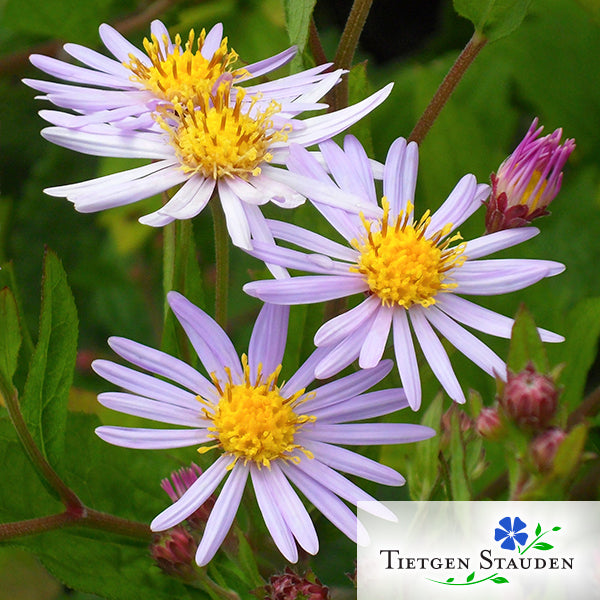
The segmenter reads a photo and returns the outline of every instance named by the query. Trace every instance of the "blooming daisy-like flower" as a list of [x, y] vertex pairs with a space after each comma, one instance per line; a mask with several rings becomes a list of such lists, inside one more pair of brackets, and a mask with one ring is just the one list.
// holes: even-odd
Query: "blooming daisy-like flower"
[[486, 221], [486, 231], [490, 233], [504, 229], [526, 226], [535, 218], [548, 214], [547, 207], [559, 192], [563, 175], [562, 170], [575, 146], [575, 141], [569, 138], [561, 145], [562, 129], [555, 130], [552, 134], [539, 138], [544, 126], [538, 127], [538, 119], [535, 118], [525, 136], [511, 155], [502, 163], [497, 174], [491, 174], [492, 194], [487, 206]]
[[[207, 315], [176, 292], [168, 294], [169, 303], [209, 374], [210, 380], [184, 362], [158, 351], [123, 338], [111, 338], [109, 344], [120, 356], [151, 374], [146, 374], [102, 359], [92, 365], [99, 375], [128, 391], [99, 394], [100, 403], [117, 411], [184, 428], [155, 429], [102, 426], [95, 431], [105, 441], [125, 447], [145, 449], [196, 447], [199, 452], [219, 455], [178, 500], [154, 519], [150, 527], [155, 531], [164, 531], [189, 517], [225, 482], [211, 511], [195, 559], [200, 566], [209, 562], [225, 537], [237, 511], [248, 477], [250, 477], [260, 510], [276, 545], [289, 562], [298, 560], [296, 542], [312, 555], [319, 549], [314, 525], [291, 483], [342, 532], [355, 541], [366, 533], [343, 500], [352, 504], [372, 498], [337, 471], [389, 485], [403, 485], [404, 479], [394, 470], [336, 444], [364, 445], [413, 442], [429, 438], [435, 431], [419, 425], [388, 423], [350, 422], [385, 415], [408, 405], [401, 388], [364, 393], [391, 370], [391, 361], [384, 361], [374, 369], [360, 371], [307, 392], [314, 378], [314, 366], [322, 351], [317, 349], [286, 383], [278, 382], [287, 334], [288, 307], [264, 305], [251, 336], [248, 354], [240, 359], [223, 330]], [[395, 518], [381, 505], [372, 503], [374, 513], [389, 519]]]
[[[70, 83], [60, 83], [31, 79], [23, 80], [27, 85], [46, 94], [42, 97], [60, 107], [75, 110], [79, 115], [64, 114], [63, 120], [68, 126], [77, 127], [96, 122], [109, 122], [125, 128], [138, 128], [152, 126], [151, 112], [161, 105], [170, 105], [175, 101], [183, 102], [194, 101], [199, 94], [209, 92], [224, 75], [237, 85], [280, 68], [295, 55], [296, 49], [292, 47], [277, 55], [245, 67], [233, 68], [239, 56], [228, 48], [227, 38], [223, 38], [222, 24], [216, 25], [207, 33], [203, 29], [197, 39], [193, 29], [184, 44], [178, 34], [172, 41], [164, 24], [156, 19], [151, 25], [151, 37], [144, 40], [144, 51], [137, 48], [107, 24], [100, 25], [99, 31], [102, 41], [114, 58], [110, 58], [86, 47], [70, 43], [64, 46], [65, 52], [83, 64], [79, 66], [47, 56], [34, 54], [29, 58], [35, 66], [46, 73]], [[292, 76], [277, 80], [277, 85], [267, 84], [266, 89], [273, 98], [300, 95], [297, 91], [308, 84], [317, 83], [327, 76], [322, 73], [331, 65], [325, 64]], [[247, 88], [252, 95], [261, 90], [261, 84]]]
[[[90, 155], [151, 159], [151, 164], [76, 184], [47, 188], [45, 193], [69, 199], [79, 212], [93, 212], [138, 201], [182, 184], [180, 188], [167, 203], [155, 212], [140, 218], [141, 223], [159, 227], [178, 219], [192, 218], [204, 209], [217, 187], [230, 236], [235, 245], [247, 249], [251, 248], [251, 237], [263, 240], [271, 239], [259, 206], [271, 200], [285, 208], [294, 207], [303, 202], [306, 195], [315, 185], [310, 179], [274, 166], [286, 160], [290, 143], [307, 146], [321, 142], [344, 130], [379, 105], [391, 91], [391, 84], [359, 103], [338, 111], [301, 120], [295, 117], [298, 112], [323, 106], [314, 103], [337, 82], [341, 71], [336, 71], [315, 85], [307, 84], [303, 94], [283, 102], [274, 101], [268, 94], [255, 96], [246, 103], [247, 89], [233, 89], [230, 79], [224, 78], [211, 90], [199, 95], [195, 104], [190, 100], [186, 103], [174, 102], [173, 110], [161, 110], [156, 129], [142, 131], [122, 129], [107, 123], [98, 123], [71, 129], [65, 121], [72, 116], [58, 111], [40, 111], [42, 116], [57, 126], [43, 129], [42, 136], [59, 145]], [[372, 207], [363, 205], [360, 198], [325, 188], [321, 200], [352, 210], [369, 212]]]
[[[468, 358], [492, 375], [505, 376], [506, 368], [502, 360], [461, 324], [492, 335], [510, 338], [513, 320], [465, 300], [461, 295], [494, 295], [521, 289], [564, 270], [561, 263], [542, 260], [510, 259], [480, 260], [492, 253], [534, 237], [539, 231], [532, 227], [502, 231], [464, 242], [456, 230], [482, 203], [489, 193], [489, 186], [478, 185], [473, 175], [464, 176], [441, 207], [433, 215], [427, 211], [418, 219], [414, 217], [413, 201], [418, 163], [417, 145], [398, 138], [390, 148], [384, 168], [382, 209], [376, 219], [348, 213], [319, 203], [319, 190], [325, 185], [358, 194], [373, 206], [377, 206], [376, 192], [365, 152], [357, 140], [348, 135], [343, 151], [333, 141], [321, 145], [321, 151], [336, 184], [311, 155], [301, 148], [293, 148], [288, 166], [291, 170], [314, 178], [321, 183], [310, 196], [317, 207], [348, 242], [346, 246], [296, 226], [276, 221], [268, 221], [274, 237], [306, 249], [309, 253], [257, 242], [250, 253], [266, 262], [317, 274], [284, 279], [250, 282], [243, 287], [246, 292], [267, 302], [287, 305], [319, 302], [363, 293], [367, 296], [357, 306], [325, 323], [316, 333], [315, 344], [328, 352], [316, 366], [316, 376], [323, 379], [358, 358], [361, 368], [372, 368], [381, 360], [391, 328], [399, 372], [411, 407], [417, 410], [421, 401], [421, 388], [413, 335], [417, 340], [430, 367], [450, 397], [459, 402], [466, 400], [435, 329]], [[544, 330], [539, 330], [543, 341], [559, 342], [564, 338]]]

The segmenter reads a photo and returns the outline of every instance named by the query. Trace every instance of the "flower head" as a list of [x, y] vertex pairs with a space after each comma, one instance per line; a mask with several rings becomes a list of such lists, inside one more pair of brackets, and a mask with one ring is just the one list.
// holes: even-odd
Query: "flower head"
[[[497, 336], [510, 338], [513, 321], [464, 299], [461, 295], [494, 295], [518, 290], [565, 270], [561, 263], [542, 260], [509, 259], [479, 260], [490, 254], [529, 239], [540, 232], [534, 228], [503, 231], [464, 242], [456, 229], [478, 208], [489, 193], [489, 186], [478, 185], [473, 175], [464, 176], [441, 207], [434, 213], [415, 218], [413, 205], [418, 160], [417, 145], [400, 138], [391, 146], [384, 168], [382, 209], [378, 209], [373, 177], [365, 152], [356, 139], [348, 135], [343, 150], [330, 140], [320, 146], [328, 170], [333, 176], [335, 183], [311, 155], [302, 148], [293, 147], [288, 165], [291, 170], [319, 181], [309, 196], [319, 210], [348, 242], [346, 246], [296, 226], [276, 221], [268, 221], [274, 237], [306, 249], [308, 253], [257, 242], [249, 253], [268, 263], [311, 272], [315, 275], [247, 283], [243, 290], [263, 301], [287, 305], [319, 302], [361, 293], [365, 295], [356, 307], [324, 324], [315, 335], [315, 344], [324, 350], [324, 357], [316, 366], [316, 376], [323, 379], [359, 358], [360, 368], [372, 368], [381, 360], [389, 334], [392, 329], [397, 364], [410, 405], [417, 410], [421, 400], [420, 380], [413, 338], [414, 334], [431, 368], [448, 394], [457, 402], [465, 402], [465, 397], [434, 328], [460, 351], [489, 374], [502, 376], [507, 369], [499, 357], [460, 324]], [[332, 188], [360, 197], [378, 213], [376, 217], [351, 214], [321, 201]], [[542, 340], [558, 342], [562, 337], [540, 329]]]
[[[34, 54], [29, 58], [35, 66], [44, 72], [69, 83], [59, 83], [30, 79], [23, 80], [27, 85], [46, 94], [45, 98], [57, 106], [75, 111], [76, 115], [64, 115], [64, 123], [75, 128], [94, 123], [111, 123], [124, 128], [136, 128], [152, 126], [151, 114], [159, 106], [170, 105], [177, 101], [185, 104], [189, 100], [195, 102], [198, 96], [212, 90], [216, 83], [224, 77], [238, 85], [277, 69], [292, 59], [296, 51], [293, 47], [277, 55], [242, 68], [234, 66], [238, 58], [237, 52], [228, 49], [228, 39], [223, 37], [222, 24], [215, 25], [208, 33], [203, 29], [198, 37], [192, 29], [184, 44], [178, 33], [172, 41], [165, 24], [156, 19], [151, 25], [150, 39], [146, 38], [143, 44], [145, 52], [135, 47], [109, 25], [103, 23], [98, 30], [105, 46], [114, 58], [108, 57], [80, 45], [69, 43], [64, 46], [64, 51], [85, 66], [78, 66], [46, 56]], [[310, 72], [317, 82], [325, 76], [321, 74], [329, 65], [323, 65]], [[291, 85], [299, 82], [295, 79], [287, 82]], [[288, 85], [287, 94], [294, 93]]]
[[508, 373], [507, 382], [504, 388], [501, 400], [501, 404], [507, 416], [520, 426], [538, 431], [545, 429], [556, 414], [559, 391], [552, 378], [536, 371], [534, 365], [530, 363], [519, 373]]
[[[391, 361], [384, 361], [375, 369], [360, 371], [307, 392], [314, 378], [314, 366], [322, 353], [318, 348], [285, 384], [280, 381], [281, 364], [287, 332], [288, 307], [269, 305], [264, 306], [253, 329], [248, 354], [240, 359], [223, 330], [209, 317], [176, 292], [169, 293], [168, 300], [211, 379], [176, 358], [123, 338], [110, 338], [110, 346], [125, 359], [152, 374], [144, 374], [102, 359], [92, 365], [101, 376], [128, 391], [99, 394], [100, 403], [117, 411], [185, 428], [156, 429], [103, 426], [96, 430], [101, 439], [120, 446], [149, 449], [194, 446], [199, 453], [216, 454], [214, 461], [176, 502], [152, 520], [153, 531], [163, 531], [187, 519], [210, 497], [222, 481], [226, 480], [210, 514], [196, 554], [197, 564], [208, 563], [225, 537], [234, 518], [248, 477], [252, 480], [256, 498], [273, 540], [290, 563], [298, 559], [296, 540], [309, 554], [319, 550], [315, 529], [291, 482], [331, 521], [354, 541], [366, 534], [342, 499], [352, 504], [372, 498], [340, 474], [338, 470], [389, 485], [402, 485], [405, 481], [396, 471], [340, 447], [336, 443], [363, 445], [410, 442], [430, 438], [434, 430], [418, 425], [383, 423], [350, 423], [387, 414], [408, 405], [401, 388], [364, 393], [391, 370]], [[384, 507], [374, 504], [377, 515], [394, 518]], [[152, 375], [169, 378], [171, 383]]]
[[286, 566], [285, 572], [281, 574], [270, 576], [269, 583], [265, 587], [265, 593], [264, 600], [330, 600], [330, 596], [328, 588], [321, 583], [310, 571], [306, 573], [302, 577]]
[[497, 541], [504, 540], [501, 545], [501, 548], [509, 550], [515, 550], [515, 540], [521, 546], [525, 545], [529, 534], [521, 531], [527, 526], [519, 517], [515, 517], [512, 522], [509, 516], [498, 521], [501, 528], [495, 528], [495, 535], [494, 539]]
[[547, 207], [559, 192], [562, 181], [562, 170], [575, 146], [575, 141], [569, 138], [561, 145], [562, 129], [555, 130], [552, 134], [539, 138], [544, 126], [537, 128], [538, 122], [536, 117], [523, 139], [512, 154], [501, 165], [497, 174], [491, 174], [492, 193], [487, 205], [486, 222], [486, 232], [491, 233], [505, 229], [526, 226], [535, 218], [548, 214]]
[[[262, 85], [253, 90], [234, 87], [231, 78], [221, 78], [210, 90], [198, 94], [196, 100], [175, 101], [168, 107], [160, 107], [154, 114], [154, 127], [143, 131], [124, 129], [110, 123], [95, 123], [72, 128], [71, 115], [55, 111], [41, 111], [41, 115], [56, 126], [44, 129], [41, 134], [51, 142], [86, 154], [152, 160], [151, 164], [88, 181], [45, 189], [46, 194], [69, 199], [79, 212], [94, 212], [134, 202], [182, 185], [166, 204], [139, 221], [157, 228], [178, 219], [192, 218], [204, 209], [216, 189], [225, 214], [229, 233], [234, 244], [246, 249], [252, 248], [251, 238], [267, 241], [273, 240], [258, 206], [272, 201], [285, 208], [297, 207], [315, 185], [309, 179], [273, 166], [285, 162], [291, 142], [305, 146], [320, 142], [342, 131], [379, 105], [392, 89], [388, 86], [359, 103], [338, 111], [302, 120], [296, 117], [300, 112], [324, 107], [316, 101], [339, 81], [341, 70], [317, 78], [301, 73], [290, 77], [294, 82], [286, 84], [285, 79]], [[327, 202], [351, 210], [368, 212], [370, 207], [362, 205], [359, 198], [334, 192], [327, 195]]]
[[559, 428], [551, 428], [538, 435], [530, 444], [530, 455], [533, 463], [540, 473], [545, 473], [552, 470], [556, 454], [561, 444], [567, 436], [566, 432]]

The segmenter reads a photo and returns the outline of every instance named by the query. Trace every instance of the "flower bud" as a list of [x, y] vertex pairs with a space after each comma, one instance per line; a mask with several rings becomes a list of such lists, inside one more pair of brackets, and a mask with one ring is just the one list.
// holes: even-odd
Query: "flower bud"
[[507, 417], [521, 427], [532, 429], [538, 431], [544, 429], [550, 422], [556, 413], [557, 405], [558, 391], [551, 377], [536, 372], [534, 367], [530, 362], [524, 370], [517, 374], [509, 373], [501, 402]]
[[283, 574], [271, 576], [269, 583], [265, 587], [266, 594], [263, 600], [330, 600], [329, 592], [327, 587], [322, 585], [320, 581], [309, 571], [302, 578], [288, 567]]
[[554, 428], [546, 431], [535, 438], [530, 445], [530, 453], [533, 463], [540, 472], [546, 472], [552, 469], [556, 453], [560, 445], [566, 436], [566, 432], [558, 428]]
[[466, 412], [460, 409], [456, 403], [452, 403], [452, 404], [445, 413], [441, 416], [440, 429], [440, 446], [444, 449], [449, 445], [452, 436], [453, 416], [455, 414], [457, 425], [461, 433], [465, 433], [471, 429], [473, 425], [473, 421]]
[[[188, 489], [198, 478], [203, 471], [193, 462], [189, 468], [184, 467], [172, 473], [170, 479], [166, 478], [161, 481], [161, 487], [168, 495], [173, 502], [179, 500]], [[215, 503], [215, 498], [212, 494], [198, 509], [187, 518], [188, 524], [193, 528], [200, 528], [204, 526]]]
[[523, 139], [514, 151], [501, 165], [497, 173], [491, 175], [492, 193], [487, 205], [486, 219], [486, 234], [510, 228], [526, 226], [535, 218], [548, 214], [547, 207], [560, 190], [562, 179], [562, 170], [575, 146], [574, 139], [567, 139], [561, 146], [562, 128], [549, 135], [539, 138], [544, 126], [537, 128], [538, 122], [536, 118]]
[[483, 437], [490, 440], [497, 440], [501, 437], [504, 427], [501, 421], [497, 408], [493, 407], [483, 407], [477, 418], [475, 426], [478, 433]]
[[196, 550], [196, 543], [190, 533], [183, 526], [177, 526], [165, 532], [155, 535], [151, 548], [151, 554], [153, 559], [164, 572], [172, 576], [176, 576], [185, 580], [190, 580], [195, 577], [194, 562], [194, 558]]

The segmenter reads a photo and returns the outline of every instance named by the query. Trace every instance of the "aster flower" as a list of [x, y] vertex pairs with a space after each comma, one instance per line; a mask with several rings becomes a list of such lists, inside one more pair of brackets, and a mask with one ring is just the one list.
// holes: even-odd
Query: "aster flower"
[[486, 221], [486, 230], [489, 234], [503, 229], [526, 226], [535, 218], [548, 214], [547, 207], [559, 192], [563, 175], [562, 170], [575, 146], [575, 141], [569, 138], [561, 145], [562, 129], [557, 129], [552, 134], [539, 138], [544, 126], [537, 128], [539, 119], [535, 118], [525, 136], [511, 155], [501, 164], [497, 174], [491, 173], [492, 194], [487, 206]]
[[[224, 75], [238, 85], [277, 69], [292, 59], [297, 50], [292, 47], [277, 55], [244, 67], [234, 68], [239, 56], [232, 50], [228, 50], [228, 39], [223, 37], [223, 25], [217, 24], [207, 33], [203, 29], [197, 39], [193, 29], [184, 44], [178, 34], [172, 41], [165, 24], [156, 19], [151, 25], [151, 37], [143, 42], [145, 52], [137, 48], [109, 25], [103, 23], [99, 29], [101, 40], [114, 59], [80, 45], [69, 43], [64, 46], [64, 51], [85, 66], [79, 66], [47, 56], [35, 54], [30, 57], [32, 64], [44, 72], [69, 83], [59, 83], [33, 79], [23, 80], [27, 85], [46, 94], [41, 97], [60, 107], [70, 109], [80, 114], [63, 116], [64, 121], [68, 126], [79, 127], [92, 123], [105, 122], [128, 128], [152, 127], [153, 122], [151, 114], [159, 106], [196, 99], [197, 95], [210, 91]], [[327, 76], [322, 73], [331, 65], [326, 64], [264, 86], [272, 98], [299, 95], [298, 89], [311, 83], [317, 83]], [[260, 84], [247, 87], [252, 96], [262, 89]]]
[[[92, 364], [99, 375], [128, 391], [104, 393], [97, 398], [102, 404], [117, 411], [184, 428], [155, 429], [102, 426], [95, 431], [103, 440], [120, 446], [143, 449], [194, 447], [202, 454], [212, 452], [219, 455], [176, 502], [156, 517], [150, 527], [161, 532], [187, 519], [225, 481], [210, 514], [195, 557], [199, 566], [209, 562], [225, 537], [233, 521], [249, 476], [261, 511], [275, 543], [291, 563], [299, 557], [294, 539], [311, 555], [318, 551], [318, 541], [312, 521], [290, 482], [335, 525], [352, 540], [367, 535], [343, 500], [352, 504], [372, 498], [337, 471], [344, 472], [389, 485], [403, 485], [404, 479], [395, 471], [336, 444], [363, 445], [412, 442], [428, 438], [435, 433], [429, 428], [417, 425], [388, 423], [350, 423], [384, 415], [408, 406], [401, 388], [364, 393], [391, 370], [391, 361], [384, 361], [374, 369], [358, 372], [306, 392], [314, 378], [313, 370], [321, 352], [318, 348], [285, 384], [278, 382], [287, 333], [288, 307], [264, 305], [255, 325], [247, 354], [240, 359], [223, 330], [207, 315], [176, 292], [169, 293], [168, 301], [210, 376], [210, 380], [184, 362], [158, 351], [123, 338], [110, 338], [109, 344], [120, 356], [151, 374], [147, 374], [101, 359]], [[375, 514], [394, 519], [385, 507], [373, 502]], [[171, 383], [153, 376], [168, 378]]]
[[[159, 227], [178, 219], [193, 218], [205, 208], [216, 187], [224, 211], [230, 236], [234, 244], [245, 249], [251, 248], [251, 237], [267, 241], [271, 239], [259, 206], [271, 200], [287, 209], [304, 202], [305, 196], [316, 185], [309, 179], [272, 165], [284, 163], [291, 143], [307, 146], [321, 142], [344, 130], [379, 105], [391, 91], [391, 84], [359, 103], [338, 111], [301, 120], [295, 117], [299, 111], [316, 108], [314, 102], [337, 82], [340, 72], [335, 72], [315, 86], [307, 83], [304, 94], [280, 103], [265, 94], [246, 102], [247, 92], [242, 89], [233, 90], [230, 79], [222, 78], [215, 89], [199, 95], [196, 104], [175, 102], [172, 110], [163, 110], [157, 120], [160, 127], [153, 130], [124, 130], [107, 123], [96, 123], [71, 130], [65, 120], [71, 116], [55, 111], [40, 111], [42, 116], [57, 126], [44, 129], [41, 134], [51, 142], [86, 154], [154, 160], [151, 164], [84, 182], [45, 189], [46, 194], [69, 199], [79, 212], [94, 212], [135, 202], [183, 184], [170, 200], [158, 210], [139, 219], [144, 224]], [[323, 190], [322, 200], [352, 210], [370, 211], [370, 205], [363, 206], [360, 199], [328, 188]]]
[[[478, 185], [473, 174], [463, 177], [440, 208], [432, 216], [428, 211], [419, 219], [414, 218], [413, 205], [418, 159], [417, 145], [398, 138], [390, 148], [384, 168], [382, 208], [375, 219], [349, 213], [320, 203], [319, 190], [325, 185], [359, 195], [373, 207], [377, 206], [375, 187], [364, 149], [355, 138], [347, 136], [343, 151], [332, 141], [320, 145], [327, 168], [333, 175], [335, 183], [311, 155], [301, 148], [293, 148], [288, 165], [290, 169], [321, 182], [310, 198], [347, 242], [346, 246], [296, 226], [276, 221], [268, 221], [274, 237], [306, 249], [309, 253], [257, 242], [250, 253], [267, 262], [316, 274], [285, 279], [250, 282], [243, 287], [246, 292], [264, 301], [284, 305], [313, 303], [360, 294], [367, 295], [357, 306], [325, 323], [316, 333], [315, 344], [325, 350], [325, 356], [316, 366], [316, 376], [323, 379], [358, 358], [360, 368], [372, 368], [381, 360], [391, 328], [398, 368], [410, 406], [416, 410], [421, 403], [421, 390], [413, 334], [432, 370], [450, 397], [464, 403], [465, 397], [434, 328], [462, 353], [491, 375], [505, 377], [506, 368], [502, 360], [461, 324], [492, 335], [510, 338], [513, 320], [472, 303], [458, 295], [494, 295], [518, 290], [565, 270], [561, 263], [542, 260], [511, 259], [479, 260], [489, 254], [527, 240], [540, 232], [535, 227], [502, 231], [464, 242], [456, 230], [478, 208], [489, 193], [489, 186]], [[562, 341], [562, 336], [540, 329], [543, 341]]]

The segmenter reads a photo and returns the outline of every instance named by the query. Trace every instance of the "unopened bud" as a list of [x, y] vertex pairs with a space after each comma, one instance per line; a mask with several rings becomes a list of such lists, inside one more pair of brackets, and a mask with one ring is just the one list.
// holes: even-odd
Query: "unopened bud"
[[452, 403], [448, 410], [442, 414], [440, 426], [441, 432], [440, 443], [442, 448], [445, 448], [450, 442], [454, 417], [456, 418], [460, 432], [464, 433], [470, 430], [473, 425], [473, 421], [470, 416], [461, 409], [460, 409], [456, 403]]
[[504, 410], [508, 418], [512, 420], [519, 426], [538, 431], [544, 429], [554, 417], [557, 407], [558, 391], [551, 377], [538, 373], [532, 364], [528, 364], [524, 370], [517, 374], [513, 374], [509, 372], [501, 401]]
[[330, 600], [329, 592], [327, 587], [322, 585], [320, 581], [309, 570], [302, 578], [288, 567], [283, 574], [275, 575], [271, 577], [269, 583], [265, 587], [266, 594], [263, 600]]
[[513, 152], [501, 165], [497, 173], [491, 175], [492, 193], [487, 205], [486, 222], [486, 234], [510, 228], [526, 226], [535, 218], [548, 214], [547, 207], [560, 190], [562, 179], [562, 169], [575, 147], [574, 139], [568, 139], [561, 145], [562, 129], [555, 130], [552, 134], [539, 138], [544, 127], [537, 127], [538, 121], [536, 117], [524, 138]]
[[493, 407], [483, 407], [476, 420], [476, 431], [484, 438], [492, 440], [498, 440], [501, 436], [504, 429], [497, 408]]
[[530, 445], [530, 453], [532, 461], [536, 467], [541, 472], [546, 472], [552, 469], [556, 453], [560, 445], [566, 436], [566, 432], [558, 428], [554, 428], [546, 431], [535, 438]]
[[195, 578], [194, 557], [196, 550], [196, 543], [190, 533], [183, 526], [177, 526], [165, 532], [155, 535], [151, 548], [151, 554], [153, 559], [165, 573], [187, 580]]

